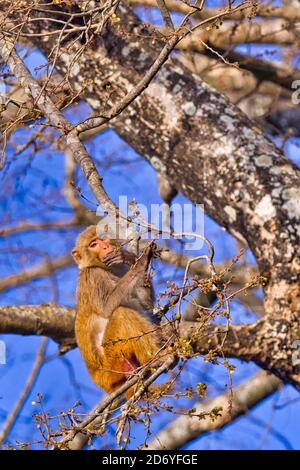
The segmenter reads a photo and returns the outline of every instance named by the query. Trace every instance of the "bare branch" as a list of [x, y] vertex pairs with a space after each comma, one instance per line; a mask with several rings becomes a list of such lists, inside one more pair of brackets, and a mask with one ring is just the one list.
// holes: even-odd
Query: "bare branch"
[[[274, 6], [267, 4], [258, 3], [256, 7], [256, 15], [263, 17], [270, 18], [274, 17], [298, 21], [300, 20], [300, 13], [298, 9], [293, 6], [283, 6], [285, 7]], [[185, 14], [191, 12], [193, 7], [188, 5], [184, 2], [173, 0], [165, 0], [168, 10]], [[200, 19], [210, 18], [216, 14], [221, 10], [212, 8], [206, 8], [201, 11], [195, 13], [195, 18]], [[128, 0], [133, 5], [142, 5], [146, 7], [156, 7], [156, 0]], [[249, 4], [249, 8], [244, 11], [236, 12], [231, 17], [236, 20], [240, 20], [248, 17], [253, 7]]]
[[68, 448], [69, 442], [74, 442], [74, 439], [77, 434], [80, 433], [93, 423], [96, 419], [98, 420], [100, 414], [104, 412], [115, 400], [119, 398], [131, 387], [136, 384], [142, 379], [142, 383], [133, 396], [130, 400], [134, 402], [134, 401], [139, 399], [145, 391], [160, 375], [169, 370], [173, 364], [174, 360], [171, 356], [154, 372], [148, 378], [144, 379], [143, 377], [144, 371], [136, 374], [129, 380], [117, 390], [111, 394], [106, 398], [96, 407], [94, 415], [89, 416], [81, 423], [77, 427], [72, 430], [57, 444], [58, 448], [63, 449]]
[[[276, 348], [287, 350], [289, 355], [293, 354], [292, 342], [283, 335], [274, 336], [274, 331], [280, 331], [286, 325], [279, 319], [273, 319], [271, 324], [267, 316], [252, 324], [222, 326], [222, 325], [185, 321], [181, 321], [179, 328], [180, 337], [185, 338], [191, 346], [194, 354], [207, 354], [211, 357], [233, 357], [248, 361], [252, 361], [261, 367], [275, 374], [287, 383], [291, 383], [300, 390], [300, 379], [295, 368], [290, 367], [290, 363], [279, 366], [273, 362], [274, 354], [274, 343]], [[37, 306], [0, 306], [0, 334], [7, 334], [11, 333], [25, 335], [37, 335], [48, 336], [61, 345], [63, 351], [67, 348], [75, 346], [74, 329], [75, 311], [71, 309], [49, 304]], [[168, 340], [173, 333], [174, 329], [173, 323], [166, 322], [162, 323], [162, 334]], [[270, 348], [263, 348], [262, 344], [269, 344]]]
[[[232, 409], [228, 411], [228, 403], [229, 397], [227, 393], [195, 405], [191, 416], [187, 413], [174, 420], [157, 434], [147, 447], [146, 450], [175, 449], [180, 449], [190, 441], [210, 431], [222, 428], [227, 424], [232, 422], [279, 389], [282, 384], [278, 378], [263, 371], [260, 371], [254, 376], [244, 382], [233, 390]], [[220, 410], [221, 416], [216, 417], [213, 421], [208, 417], [205, 417], [205, 413], [209, 413], [215, 409]], [[203, 413], [203, 418], [200, 417]]]
[[171, 16], [167, 7], [166, 6], [165, 0], [156, 0], [157, 5], [160, 11], [164, 21], [165, 25], [169, 31], [174, 31], [174, 26], [172, 21]]
[[[92, 128], [106, 124], [117, 116], [123, 111], [148, 87], [150, 83], [160, 70], [169, 57], [171, 52], [175, 48], [177, 44], [190, 34], [191, 30], [186, 26], [191, 15], [190, 12], [182, 21], [179, 26], [161, 50], [154, 62], [138, 83], [129, 91], [125, 97], [114, 105], [104, 116], [89, 118], [85, 121], [77, 126], [77, 131], [82, 132]], [[225, 8], [224, 11], [218, 13], [216, 16], [202, 21], [193, 28], [195, 29], [204, 28], [206, 24], [231, 14], [231, 10]], [[247, 1], [245, 1], [235, 7], [233, 11], [245, 8]]]
[[63, 268], [73, 265], [74, 261], [71, 255], [66, 255], [59, 258], [52, 260], [47, 258], [45, 261], [37, 265], [27, 269], [19, 273], [0, 279], [0, 293], [10, 288], [20, 285], [32, 280], [41, 278], [46, 277], [52, 274], [56, 271]]
[[1, 33], [0, 40], [0, 45], [1, 53], [4, 62], [8, 64], [11, 70], [15, 75], [27, 95], [33, 98], [37, 105], [52, 125], [59, 130], [66, 140], [67, 147], [69, 147], [75, 159], [81, 168], [96, 199], [105, 211], [115, 217], [119, 212], [103, 188], [100, 177], [94, 164], [80, 140], [78, 134], [55, 105], [45, 91], [33, 77], [16, 52], [14, 43]]
[[[220, 46], [213, 46], [212, 50], [204, 47], [202, 43], [197, 38], [190, 37], [178, 44], [178, 48], [185, 51], [196, 51], [214, 59], [219, 59], [217, 54], [226, 57], [226, 61], [234, 65], [238, 65], [240, 69], [250, 71], [259, 81], [270, 81], [283, 87], [291, 93], [291, 85], [294, 80], [300, 79], [300, 71], [286, 64], [282, 65], [248, 55], [242, 54], [234, 50]], [[220, 70], [224, 75], [224, 68], [220, 68], [220, 62], [216, 62], [215, 67], [219, 66]]]
[[48, 339], [44, 338], [38, 351], [36, 357], [32, 370], [27, 380], [23, 390], [14, 407], [8, 416], [1, 429], [0, 434], [0, 446], [4, 443], [11, 429], [15, 423], [17, 419], [18, 415], [22, 408], [34, 384], [39, 373], [41, 367], [44, 361], [44, 354], [48, 343]]
[[33, 335], [46, 336], [61, 344], [75, 344], [74, 331], [75, 311], [72, 309], [51, 304], [44, 304], [36, 306], [34, 305], [4, 306], [0, 306], [0, 334], [10, 334]]

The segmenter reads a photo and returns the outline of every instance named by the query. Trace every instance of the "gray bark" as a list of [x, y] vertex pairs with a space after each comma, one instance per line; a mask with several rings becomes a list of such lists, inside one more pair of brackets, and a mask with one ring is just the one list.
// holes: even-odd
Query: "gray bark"
[[[230, 398], [227, 393], [201, 403], [196, 404], [193, 416], [183, 415], [173, 421], [159, 432], [149, 444], [146, 450], [179, 449], [192, 440], [207, 432], [222, 428], [244, 414], [264, 399], [271, 395], [280, 387], [281, 383], [279, 379], [262, 371], [261, 371], [234, 389], [233, 393], [231, 413], [228, 409], [228, 403]], [[209, 413], [216, 408], [221, 409], [219, 417], [212, 421], [209, 416], [200, 419], [198, 415], [205, 413]]]
[[[262, 367], [272, 371], [282, 379], [300, 388], [300, 370], [292, 365], [293, 341], [300, 338], [299, 315], [300, 281], [300, 172], [247, 117], [226, 99], [185, 68], [174, 56], [163, 67], [145, 91], [116, 119], [111, 123], [114, 129], [138, 152], [163, 174], [167, 175], [177, 189], [195, 203], [204, 203], [207, 213], [222, 226], [239, 239], [246, 240], [255, 256], [261, 273], [265, 280], [265, 318], [254, 326], [249, 341], [259, 352], [257, 360]], [[104, 101], [107, 97], [103, 91], [105, 85], [109, 83], [113, 92], [109, 104], [115, 103], [128, 92], [145, 75], [162, 45], [158, 39], [153, 46], [153, 32], [143, 25], [126, 5], [122, 4], [119, 11], [122, 27], [107, 27], [105, 34], [94, 42], [92, 49], [82, 55], [71, 67], [69, 77], [77, 91], [81, 89], [84, 81], [90, 80], [82, 95], [96, 112], [105, 116]], [[65, 52], [59, 56], [57, 67], [62, 74], [66, 73], [73, 56]], [[48, 53], [54, 44], [50, 38], [38, 38], [38, 45], [43, 53]], [[31, 27], [43, 27], [42, 23], [30, 23]], [[145, 40], [139, 40], [145, 34]]]

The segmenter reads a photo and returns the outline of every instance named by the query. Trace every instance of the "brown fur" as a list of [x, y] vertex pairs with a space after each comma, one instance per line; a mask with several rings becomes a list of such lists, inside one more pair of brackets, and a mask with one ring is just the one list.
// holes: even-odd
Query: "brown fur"
[[[75, 325], [75, 331], [78, 345], [89, 372], [95, 384], [110, 393], [114, 391], [119, 387], [134, 373], [135, 369], [148, 363], [158, 350], [160, 345], [160, 338], [157, 327], [146, 314], [140, 313], [144, 306], [139, 296], [135, 295], [137, 290], [142, 288], [143, 280], [152, 254], [150, 249], [139, 258], [134, 265], [120, 278], [111, 273], [103, 261], [102, 252], [103, 245], [99, 241], [99, 251], [97, 246], [90, 249], [89, 244], [95, 237], [95, 227], [90, 227], [78, 237], [75, 248], [72, 252], [81, 269], [78, 282], [77, 295], [77, 313]], [[134, 391], [133, 388], [127, 391], [126, 396], [130, 397]]]
[[[89, 372], [95, 384], [109, 393], [113, 392], [125, 382], [130, 376], [130, 364], [135, 361], [137, 365], [145, 365], [158, 350], [158, 343], [155, 333], [148, 333], [154, 330], [154, 325], [148, 320], [144, 318], [132, 309], [122, 307], [118, 307], [113, 313], [106, 328], [103, 341], [104, 351], [103, 356], [94, 346], [87, 335], [86, 320], [82, 314], [77, 315], [75, 327], [77, 341]], [[134, 390], [128, 390], [125, 396], [130, 397]], [[132, 367], [132, 373], [135, 371]]]

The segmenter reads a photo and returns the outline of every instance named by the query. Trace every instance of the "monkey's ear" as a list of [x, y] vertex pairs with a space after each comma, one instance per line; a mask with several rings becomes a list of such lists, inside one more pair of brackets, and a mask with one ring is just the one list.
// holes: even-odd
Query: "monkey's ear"
[[79, 264], [81, 260], [81, 256], [79, 252], [79, 251], [74, 248], [71, 253], [76, 263]]

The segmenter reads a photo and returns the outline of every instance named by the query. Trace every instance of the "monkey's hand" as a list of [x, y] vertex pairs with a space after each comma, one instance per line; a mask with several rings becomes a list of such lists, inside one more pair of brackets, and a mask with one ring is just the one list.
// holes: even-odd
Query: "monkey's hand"
[[155, 250], [156, 250], [156, 245], [154, 242], [150, 242], [152, 243], [144, 250], [142, 254], [137, 260], [135, 265], [135, 269], [140, 272], [142, 272], [147, 271], [148, 268], [151, 260], [153, 258]]
[[106, 267], [110, 268], [111, 266], [120, 264], [124, 264], [126, 261], [124, 254], [121, 249], [117, 248], [118, 249], [115, 249], [109, 253], [103, 258], [103, 262], [105, 263]]

